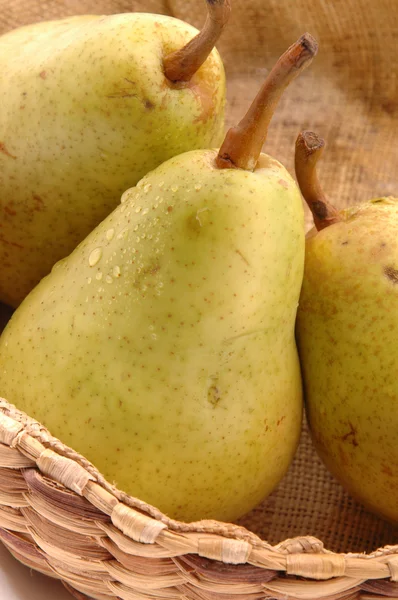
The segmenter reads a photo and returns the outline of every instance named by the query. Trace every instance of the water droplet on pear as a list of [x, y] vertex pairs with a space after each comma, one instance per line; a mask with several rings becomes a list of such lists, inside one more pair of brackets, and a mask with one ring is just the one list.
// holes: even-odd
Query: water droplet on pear
[[102, 256], [102, 249], [101, 247], [97, 247], [90, 253], [89, 258], [89, 265], [92, 267], [96, 265], [100, 260]]

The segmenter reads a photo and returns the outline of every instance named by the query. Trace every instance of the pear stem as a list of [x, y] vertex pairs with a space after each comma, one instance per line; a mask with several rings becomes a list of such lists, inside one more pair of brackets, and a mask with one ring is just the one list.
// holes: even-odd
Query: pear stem
[[318, 45], [315, 39], [310, 34], [306, 33], [289, 48], [279, 59], [268, 75], [263, 85], [243, 118], [238, 125], [229, 130], [219, 151], [216, 163], [219, 168], [239, 168], [249, 170], [254, 170], [258, 161], [262, 147], [266, 139], [269, 125], [276, 107], [285, 89], [300, 73], [304, 68], [308, 66], [317, 53]]
[[315, 226], [318, 231], [323, 229], [334, 223], [341, 221], [342, 217], [335, 208], [328, 201], [320, 185], [317, 174], [316, 165], [322, 154], [325, 144], [324, 140], [315, 133], [308, 131], [302, 131], [298, 136], [296, 141], [295, 158], [295, 170], [297, 179], [301, 192], [313, 215]]
[[164, 72], [167, 78], [173, 82], [188, 82], [205, 61], [213, 49], [221, 34], [228, 20], [231, 11], [230, 0], [206, 0], [208, 14], [202, 30], [184, 47], [168, 55], [164, 59]]

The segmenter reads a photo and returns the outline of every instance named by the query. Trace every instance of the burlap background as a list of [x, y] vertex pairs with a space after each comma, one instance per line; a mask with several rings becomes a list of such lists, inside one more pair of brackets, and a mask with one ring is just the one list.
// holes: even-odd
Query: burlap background
[[[326, 139], [328, 148], [320, 171], [322, 180], [330, 198], [338, 207], [380, 195], [398, 195], [398, 0], [233, 0], [233, 15], [229, 26], [218, 46], [223, 56], [229, 78], [227, 120], [230, 125], [240, 117], [255, 94], [266, 73], [280, 53], [306, 30], [319, 39], [320, 51], [311, 68], [292, 85], [286, 94], [272, 123], [265, 149], [292, 170], [294, 143], [297, 134], [301, 128], [314, 129]], [[314, 453], [308, 435], [305, 430], [299, 452], [287, 476], [267, 501], [240, 521], [273, 544], [297, 535], [313, 535], [322, 539], [326, 547], [335, 551], [370, 551], [387, 544], [398, 543], [398, 531], [365, 511], [349, 497], [325, 470]], [[0, 0], [0, 34], [19, 25], [73, 14], [126, 12], [135, 10], [172, 14], [199, 26], [204, 21], [205, 9], [203, 0]]]

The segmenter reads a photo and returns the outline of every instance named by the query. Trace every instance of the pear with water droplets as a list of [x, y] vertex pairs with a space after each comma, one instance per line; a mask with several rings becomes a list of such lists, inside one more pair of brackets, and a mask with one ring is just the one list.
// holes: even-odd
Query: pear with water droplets
[[212, 147], [221, 143], [224, 130], [225, 78], [221, 57], [213, 47], [227, 21], [230, 8], [229, 0], [207, 0], [208, 17], [201, 33], [183, 21], [166, 16], [136, 13], [105, 16], [86, 15], [30, 25], [0, 36], [0, 300], [15, 307], [52, 267], [56, 262], [69, 254], [83, 238], [116, 207], [123, 192], [138, 182], [146, 173], [173, 156], [192, 149]]
[[123, 195], [121, 205], [36, 287], [17, 310], [0, 340], [0, 394], [46, 425], [52, 433], [90, 459], [108, 479], [127, 492], [153, 504], [172, 517], [184, 520], [207, 518], [233, 520], [253, 507], [273, 489], [288, 467], [298, 443], [302, 413], [301, 379], [294, 337], [294, 324], [303, 271], [304, 247], [303, 208], [298, 188], [284, 167], [270, 156], [260, 153], [272, 111], [285, 86], [308, 64], [316, 51], [316, 43], [307, 34], [280, 58], [242, 123], [230, 131], [220, 150], [196, 150], [168, 160]]
[[398, 198], [382, 197], [338, 211], [327, 201], [317, 179], [316, 164], [323, 150], [323, 140], [311, 132], [303, 132], [298, 138], [296, 154], [296, 173], [303, 194], [313, 213], [317, 231], [312, 231], [306, 242], [305, 272], [297, 320], [297, 336], [306, 394], [306, 406], [309, 424], [316, 447], [328, 468], [354, 496], [374, 512], [394, 522], [398, 522], [398, 226]]

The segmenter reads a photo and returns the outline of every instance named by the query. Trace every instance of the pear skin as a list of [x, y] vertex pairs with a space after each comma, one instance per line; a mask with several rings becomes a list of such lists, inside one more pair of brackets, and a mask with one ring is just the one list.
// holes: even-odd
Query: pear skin
[[[307, 415], [314, 442], [320, 455], [329, 469], [348, 491], [372, 511], [393, 522], [398, 522], [398, 241], [398, 198], [381, 197], [338, 212], [323, 208], [317, 213], [321, 220], [329, 219], [330, 224], [307, 237], [304, 276], [297, 318], [297, 337], [304, 382]], [[308, 175], [303, 168], [301, 176]]]
[[106, 16], [80, 16], [23, 27], [0, 37], [0, 105], [0, 165], [1, 179], [0, 202], [0, 300], [15, 307], [51, 268], [56, 261], [68, 255], [85, 236], [116, 207], [123, 192], [138, 182], [145, 174], [170, 157], [192, 149], [213, 147], [221, 142], [224, 125], [225, 77], [222, 62], [215, 48], [189, 81], [173, 83], [164, 75], [163, 58], [183, 47], [198, 34], [197, 30], [184, 22], [165, 16], [136, 13]]
[[317, 43], [307, 33], [287, 50], [272, 69], [244, 119], [228, 133], [220, 150], [195, 150], [168, 160], [123, 194], [120, 204], [68, 257], [59, 262], [19, 306], [0, 339], [0, 394], [46, 425], [52, 433], [93, 462], [107, 478], [127, 492], [157, 506], [169, 516], [187, 521], [208, 518], [232, 520], [244, 514], [270, 493], [287, 470], [298, 444], [302, 414], [302, 385], [294, 332], [295, 320], [304, 267], [304, 218], [300, 193], [295, 182], [280, 163], [260, 151], [274, 107], [287, 84], [299, 74], [317, 53]]

